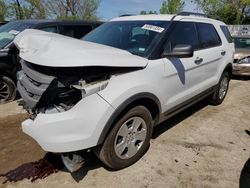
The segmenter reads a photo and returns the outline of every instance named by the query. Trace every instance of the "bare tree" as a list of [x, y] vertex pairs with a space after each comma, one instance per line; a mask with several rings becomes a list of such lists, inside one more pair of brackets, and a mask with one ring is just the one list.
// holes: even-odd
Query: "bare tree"
[[17, 17], [20, 17], [18, 18], [23, 19], [22, 11], [21, 6], [19, 0], [16, 0], [16, 13]]
[[47, 12], [50, 17], [55, 17], [61, 19], [84, 19], [93, 20], [97, 19], [96, 14], [96, 10], [98, 9], [100, 2], [100, 0], [56, 0], [58, 1], [52, 0], [44, 0], [44, 3], [47, 9]]
[[41, 1], [39, 0], [13, 0], [8, 4], [9, 12], [9, 16], [13, 19], [18, 19], [16, 20], [23, 19], [38, 19], [45, 18], [45, 9]]

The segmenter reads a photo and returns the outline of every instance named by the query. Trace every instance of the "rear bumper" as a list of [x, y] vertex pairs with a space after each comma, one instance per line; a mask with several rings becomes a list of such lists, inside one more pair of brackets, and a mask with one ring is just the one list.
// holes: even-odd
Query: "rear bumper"
[[239, 75], [250, 76], [250, 64], [239, 64], [235, 63], [234, 65], [233, 63], [233, 74], [235, 75]]
[[60, 113], [48, 114], [40, 114], [33, 120], [28, 119], [22, 123], [22, 127], [23, 131], [37, 141], [42, 148], [46, 151], [59, 153], [64, 152], [69, 152], [81, 150], [90, 148], [96, 146], [98, 142], [98, 140], [105, 125], [114, 110], [113, 107], [104, 100], [97, 94], [95, 94], [83, 99], [75, 106], [71, 110], [64, 112]]

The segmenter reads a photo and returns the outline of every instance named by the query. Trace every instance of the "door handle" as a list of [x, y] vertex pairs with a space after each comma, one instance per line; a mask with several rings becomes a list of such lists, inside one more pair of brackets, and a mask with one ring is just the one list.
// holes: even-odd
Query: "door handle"
[[203, 58], [199, 58], [199, 57], [195, 60], [195, 64], [199, 65], [200, 64], [203, 62]]
[[222, 56], [225, 56], [226, 55], [226, 51], [223, 50], [221, 53]]

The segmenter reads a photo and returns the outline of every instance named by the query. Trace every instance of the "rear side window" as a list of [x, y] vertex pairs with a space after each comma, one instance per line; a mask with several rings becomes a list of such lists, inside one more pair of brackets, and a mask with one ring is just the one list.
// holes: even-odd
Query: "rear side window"
[[220, 39], [218, 34], [216, 30], [212, 24], [202, 23], [198, 23], [197, 25], [198, 31], [200, 42], [200, 47], [201, 49], [215, 47], [221, 45], [221, 39]]
[[65, 25], [64, 28], [64, 35], [75, 38], [79, 39], [81, 38], [92, 30], [92, 26], [90, 25]]
[[229, 43], [233, 43], [233, 41], [230, 33], [227, 26], [220, 26], [220, 27], [226, 38]]
[[191, 22], [179, 22], [175, 27], [170, 35], [168, 40], [165, 46], [165, 50], [167, 50], [172, 51], [172, 50], [176, 45], [180, 44], [184, 44], [191, 45], [193, 48], [195, 50], [199, 48], [199, 43], [197, 33], [195, 26], [195, 24]]

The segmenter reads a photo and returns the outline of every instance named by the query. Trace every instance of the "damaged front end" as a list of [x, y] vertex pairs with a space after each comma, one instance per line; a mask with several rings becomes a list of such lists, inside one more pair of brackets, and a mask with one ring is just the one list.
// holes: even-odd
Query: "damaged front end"
[[[112, 75], [115, 75], [135, 70], [137, 68], [125, 68], [103, 67], [93, 67], [61, 68], [40, 66], [21, 60], [22, 70], [18, 74], [18, 90], [23, 99], [22, 104], [30, 115], [30, 119], [35, 120], [38, 114], [48, 114], [65, 112], [69, 110], [81, 100], [106, 88]], [[61, 156], [63, 162], [66, 168], [71, 172], [77, 171], [84, 164], [85, 160], [81, 152], [72, 152], [62, 153]]]
[[69, 171], [75, 171], [81, 167], [84, 162], [82, 151], [96, 146], [103, 124], [107, 121], [114, 111], [113, 106], [100, 96], [98, 92], [105, 89], [112, 80], [112, 77], [138, 70], [146, 67], [147, 61], [143, 58], [133, 55], [126, 51], [106, 46], [74, 39], [55, 34], [33, 30], [26, 30], [16, 37], [14, 42], [20, 52], [21, 63], [22, 69], [17, 74], [18, 81], [17, 86], [19, 92], [23, 100], [21, 103], [30, 115], [30, 118], [22, 123], [23, 132], [29, 135], [37, 141], [44, 150], [50, 152], [61, 153], [63, 162]]
[[65, 68], [59, 67], [48, 67], [36, 65], [28, 62], [24, 60], [21, 60], [22, 70], [17, 73], [18, 82], [17, 84], [18, 90], [20, 94], [23, 99], [22, 105], [30, 114], [33, 120], [38, 113], [57, 113], [64, 112], [70, 109], [77, 103], [82, 99], [90, 95], [98, 92], [102, 90], [107, 86], [110, 79], [112, 75], [115, 75], [136, 70], [137, 68], [105, 67], [69, 67]]

